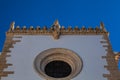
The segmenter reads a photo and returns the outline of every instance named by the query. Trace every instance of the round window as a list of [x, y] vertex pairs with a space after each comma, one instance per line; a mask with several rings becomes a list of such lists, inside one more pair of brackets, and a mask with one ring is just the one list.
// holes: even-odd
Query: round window
[[67, 80], [71, 79], [79, 74], [82, 68], [82, 61], [80, 57], [74, 52], [70, 50], [62, 48], [50, 48], [52, 49], [48, 49], [38, 54], [35, 59], [34, 63], [34, 67], [38, 74], [42, 77], [48, 80]]

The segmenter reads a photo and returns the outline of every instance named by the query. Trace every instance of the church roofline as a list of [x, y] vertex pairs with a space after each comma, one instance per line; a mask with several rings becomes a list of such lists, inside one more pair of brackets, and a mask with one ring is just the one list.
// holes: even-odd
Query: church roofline
[[7, 34], [20, 35], [54, 35], [52, 36], [57, 38], [55, 39], [58, 39], [60, 35], [98, 35], [107, 34], [107, 35], [109, 34], [106, 30], [103, 23], [101, 21], [100, 26], [99, 28], [98, 26], [94, 28], [90, 27], [86, 28], [87, 27], [83, 26], [80, 28], [77, 26], [73, 28], [70, 26], [68, 26], [68, 28], [63, 27], [65, 26], [60, 26], [59, 22], [57, 19], [50, 28], [47, 28], [45, 25], [42, 29], [40, 26], [38, 26], [35, 28], [32, 26], [31, 25], [28, 29], [26, 26], [24, 26], [21, 28], [18, 26], [15, 27], [15, 22], [12, 22], [10, 26], [10, 28], [7, 32]]
[[32, 31], [35, 32], [39, 31], [37, 32], [43, 32], [41, 31], [45, 32], [49, 32], [53, 31], [54, 27], [55, 25], [55, 27], [58, 26], [58, 28], [59, 28], [61, 32], [69, 32], [67, 33], [72, 32], [83, 32], [84, 34], [84, 32], [88, 33], [92, 33], [90, 32], [95, 33], [93, 32], [98, 33], [104, 32], [105, 34], [107, 31], [104, 26], [103, 22], [100, 23], [100, 27], [96, 26], [95, 28], [90, 27], [86, 28], [87, 27], [83, 26], [80, 28], [77, 26], [76, 25], [73, 29], [71, 26], [68, 26], [66, 29], [64, 26], [60, 26], [59, 22], [57, 19], [50, 28], [48, 28], [45, 26], [41, 28], [40, 26], [35, 27], [31, 26], [28, 28], [25, 26], [22, 27], [22, 28], [19, 26], [15, 26], [15, 22], [12, 22], [10, 25], [10, 27], [8, 31], [6, 32], [14, 33], [18, 33], [16, 32], [23, 33], [24, 33], [25, 30], [27, 34], [28, 33]]

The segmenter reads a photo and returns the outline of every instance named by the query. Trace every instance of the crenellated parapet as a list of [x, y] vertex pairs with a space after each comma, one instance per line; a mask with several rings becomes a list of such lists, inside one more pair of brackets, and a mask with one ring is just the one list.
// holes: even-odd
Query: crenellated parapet
[[[74, 27], [68, 26], [67, 28], [63, 26], [60, 26], [59, 22], [57, 21], [59, 20], [56, 20], [53, 25], [49, 28], [45, 27], [47, 26], [42, 27], [38, 26], [36, 27], [30, 26], [29, 28], [25, 26], [24, 26], [21, 28], [20, 26], [16, 26], [16, 28], [14, 24], [16, 23], [13, 22], [11, 23], [9, 31], [8, 30], [7, 35], [9, 33], [15, 35], [13, 34], [21, 35], [25, 35], [23, 34], [28, 35], [32, 35], [30, 34], [34, 35], [38, 34], [39, 36], [40, 34], [44, 35], [42, 34], [47, 35], [53, 35], [53, 36], [55, 39], [59, 38], [60, 35], [70, 35], [68, 34], [72, 35], [70, 34], [74, 35], [78, 34], [76, 35], [96, 35], [107, 34], [109, 33], [105, 30], [104, 25], [103, 23], [100, 23], [100, 27], [98, 27], [98, 26], [94, 28], [90, 27], [86, 28], [85, 26], [79, 27], [77, 26], [73, 28]], [[56, 38], [55, 37], [56, 35]]]

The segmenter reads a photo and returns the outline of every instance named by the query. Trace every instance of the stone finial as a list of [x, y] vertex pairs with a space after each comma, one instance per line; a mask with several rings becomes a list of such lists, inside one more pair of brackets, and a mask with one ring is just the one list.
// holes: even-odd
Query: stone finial
[[20, 26], [16, 26], [15, 30], [20, 30]]
[[104, 29], [104, 23], [102, 21], [100, 24], [100, 28], [103, 29]]
[[26, 26], [23, 26], [22, 30], [27, 30]]
[[59, 30], [60, 29], [60, 25], [58, 20], [57, 20], [53, 23], [52, 27], [55, 29], [53, 30]]
[[13, 31], [15, 27], [14, 24], [15, 26], [15, 22], [13, 22], [10, 24], [10, 28], [9, 31]]
[[100, 24], [100, 29], [103, 29], [101, 30], [106, 32], [106, 30], [104, 26], [104, 23], [102, 21]]
[[85, 26], [82, 26], [81, 30], [82, 32], [86, 31], [86, 30]]
[[31, 25], [29, 29], [31, 30], [34, 30], [34, 27], [32, 26]]
[[47, 26], [44, 26], [43, 29], [43, 31], [47, 31]]
[[72, 27], [70, 26], [68, 26], [67, 30], [70, 31], [72, 31]]
[[40, 30], [40, 26], [38, 26], [37, 25], [36, 30]]
[[60, 25], [58, 20], [56, 20], [52, 26], [53, 30], [53, 35], [54, 39], [59, 39], [60, 33]]
[[60, 25], [58, 20], [57, 19], [54, 23], [55, 26], [59, 26], [60, 29]]
[[63, 26], [62, 25], [61, 30], [65, 30], [65, 27]]
[[75, 25], [74, 32], [78, 32], [80, 30], [77, 25], [76, 27]]
[[95, 29], [95, 30], [97, 33], [100, 32], [100, 29], [97, 25]]

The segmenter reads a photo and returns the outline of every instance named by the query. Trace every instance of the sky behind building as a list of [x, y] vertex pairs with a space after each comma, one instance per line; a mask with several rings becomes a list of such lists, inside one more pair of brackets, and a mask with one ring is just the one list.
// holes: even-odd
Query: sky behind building
[[29, 27], [31, 25], [35, 27], [39, 25], [39, 26], [43, 27], [44, 26], [50, 27], [56, 19], [58, 19], [60, 23], [60, 25], [62, 25], [66, 27], [70, 26], [74, 27], [77, 26], [82, 27], [83, 25], [86, 27], [92, 26], [93, 28], [97, 26], [99, 26], [101, 21], [104, 22], [106, 28], [109, 33], [110, 31], [110, 40], [114, 51], [118, 52], [119, 51], [120, 51], [119, 45], [120, 47], [120, 32], [120, 0], [0, 0], [0, 51], [2, 51], [3, 46], [5, 38], [5, 33], [9, 28], [10, 22], [15, 21], [15, 26], [19, 25], [20, 27], [25, 26]]

